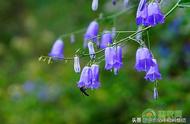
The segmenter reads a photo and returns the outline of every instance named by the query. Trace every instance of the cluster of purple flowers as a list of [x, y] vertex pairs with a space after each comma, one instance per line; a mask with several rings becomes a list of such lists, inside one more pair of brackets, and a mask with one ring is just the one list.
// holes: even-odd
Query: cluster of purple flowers
[[146, 0], [140, 0], [140, 1], [137, 11], [136, 17], [136, 21], [137, 25], [152, 26], [157, 26], [155, 25], [164, 23], [165, 19], [165, 17], [161, 11], [160, 6], [159, 8], [159, 3], [157, 1], [148, 3]]
[[100, 87], [99, 76], [99, 65], [95, 64], [91, 65], [91, 67], [87, 66], [84, 67], [81, 73], [80, 79], [78, 83], [77, 84], [79, 88], [83, 88], [83, 87], [85, 88], [96, 89]]
[[146, 78], [146, 80], [150, 80], [152, 82], [157, 81], [155, 80], [161, 79], [161, 75], [159, 71], [158, 65], [156, 59], [154, 59], [151, 53], [148, 48], [144, 47], [143, 48], [139, 48], [136, 53], [136, 60], [135, 69], [140, 72], [142, 71], [146, 72], [145, 80]]
[[[119, 70], [123, 65], [122, 58], [122, 47], [119, 45], [113, 43], [113, 40], [116, 34], [115, 27], [112, 28], [112, 32], [106, 30], [102, 32], [100, 43], [99, 42], [98, 34], [99, 32], [99, 25], [96, 21], [92, 21], [89, 25], [84, 36], [84, 46], [88, 47], [90, 57], [93, 61], [82, 69], [82, 73], [81, 70], [79, 56], [77, 55], [73, 58], [74, 62], [74, 70], [77, 74], [81, 72], [80, 79], [77, 84], [77, 86], [82, 90], [80, 91], [84, 91], [87, 89], [96, 89], [100, 87], [99, 74], [100, 71], [99, 66], [95, 60], [96, 56], [94, 45], [95, 43], [100, 49], [104, 50], [105, 68], [105, 70], [114, 70], [114, 74], [117, 74]], [[145, 79], [150, 81], [153, 82], [157, 80], [161, 79], [161, 75], [159, 71], [158, 65], [156, 60], [153, 56], [149, 49], [145, 47], [140, 47], [136, 52], [136, 60], [135, 69], [140, 72], [142, 71], [146, 72]], [[136, 19], [137, 25], [152, 26], [154, 26], [160, 23], [164, 23], [165, 18], [160, 9], [157, 1], [155, 2], [152, 1], [148, 4], [146, 0], [140, 0], [139, 7], [138, 5], [137, 15]], [[63, 51], [64, 47], [64, 43], [61, 39], [57, 39], [59, 40], [56, 40], [49, 55], [54, 60], [60, 60], [64, 59]], [[98, 0], [93, 0], [92, 4], [92, 8], [94, 11], [97, 10], [98, 6]], [[158, 93], [156, 88], [154, 88], [154, 97], [156, 98], [158, 97]], [[73, 33], [70, 38], [72, 43], [76, 42]], [[115, 4], [117, 0], [112, 0], [113, 4]], [[141, 39], [141, 36], [138, 36], [137, 39]], [[124, 1], [128, 3], [128, 0]]]
[[[123, 65], [122, 60], [122, 48], [119, 46], [112, 46], [113, 44], [113, 37], [111, 32], [106, 30], [106, 31], [103, 32], [101, 39], [100, 45], [100, 49], [105, 49], [105, 69], [108, 70], [113, 70], [111, 69], [117, 70], [114, 72], [118, 72], [118, 71], [122, 66]], [[87, 66], [84, 67], [81, 73], [80, 79], [78, 83], [78, 87], [87, 89], [88, 88], [92, 89], [96, 89], [100, 87], [99, 76], [99, 66], [96, 64], [92, 64], [91, 67]], [[89, 54], [91, 59], [95, 59], [95, 52], [93, 44], [98, 43], [98, 34], [99, 26], [97, 22], [96, 21], [92, 21], [89, 25], [86, 32], [84, 36], [84, 41], [86, 42], [87, 40], [88, 44]], [[76, 68], [80, 66], [79, 64], [76, 67], [76, 64], [74, 64], [74, 68]], [[80, 60], [75, 58], [76, 61], [78, 61]], [[79, 62], [75, 62], [75, 63], [79, 63]]]

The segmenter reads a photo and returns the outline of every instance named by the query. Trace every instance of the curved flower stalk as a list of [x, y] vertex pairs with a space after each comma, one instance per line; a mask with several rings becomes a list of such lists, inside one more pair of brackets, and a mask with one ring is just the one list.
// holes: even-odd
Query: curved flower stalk
[[50, 53], [48, 55], [54, 59], [52, 60], [60, 60], [64, 59], [63, 51], [64, 47], [64, 44], [62, 40], [60, 39], [59, 39], [54, 42], [56, 43], [54, 43]]

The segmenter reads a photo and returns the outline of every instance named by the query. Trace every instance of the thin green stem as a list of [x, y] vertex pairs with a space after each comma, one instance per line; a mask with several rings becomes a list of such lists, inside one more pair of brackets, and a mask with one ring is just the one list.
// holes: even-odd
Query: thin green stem
[[190, 5], [180, 4], [179, 3], [178, 7], [185, 8], [190, 8]]
[[151, 50], [150, 45], [151, 47], [150, 42], [149, 35], [149, 31], [147, 29], [147, 38], [148, 46], [149, 50]]
[[169, 11], [165, 14], [165, 18], [166, 17], [172, 13], [178, 6], [181, 1], [182, 0], [178, 0], [178, 2], [169, 10], [171, 11]]

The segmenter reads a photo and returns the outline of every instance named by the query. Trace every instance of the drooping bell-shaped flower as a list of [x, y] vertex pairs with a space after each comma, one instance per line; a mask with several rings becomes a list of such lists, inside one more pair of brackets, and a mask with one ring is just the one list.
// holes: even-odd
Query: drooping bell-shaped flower
[[74, 71], [77, 73], [79, 73], [81, 69], [80, 65], [80, 61], [78, 56], [75, 56], [74, 59]]
[[105, 48], [110, 44], [112, 44], [113, 40], [112, 42], [112, 36], [110, 32], [108, 31], [104, 31], [104, 34], [103, 34], [101, 39], [100, 48], [104, 49]]
[[92, 0], [92, 10], [95, 11], [98, 9], [98, 0]]
[[153, 82], [159, 79], [161, 79], [161, 75], [159, 71], [158, 65], [156, 59], [153, 59], [154, 65], [150, 67], [150, 68], [147, 72], [145, 78], [145, 79], [150, 81]]
[[64, 44], [62, 40], [60, 39], [59, 39], [54, 42], [56, 43], [54, 43], [50, 53], [48, 55], [54, 59], [55, 60], [60, 60], [64, 59], [63, 51], [64, 47]]
[[95, 64], [94, 63], [91, 67], [92, 73], [92, 84], [90, 86], [91, 89], [96, 89], [100, 87], [99, 74], [99, 65]]
[[165, 19], [165, 17], [163, 13], [162, 13], [158, 4], [158, 2], [151, 2], [150, 4], [149, 2], [148, 9], [148, 16], [147, 20], [149, 25], [152, 26], [157, 26], [155, 25], [160, 24], [164, 23]]
[[79, 82], [77, 84], [79, 88], [85, 87], [83, 88], [89, 88], [92, 82], [92, 71], [90, 67], [86, 66], [85, 66], [82, 71], [81, 74]]
[[148, 3], [147, 5], [146, 0], [140, 0], [140, 2], [137, 10], [136, 17], [136, 21], [137, 25], [141, 25], [148, 26], [147, 18], [148, 16]]
[[118, 0], [112, 0], [112, 4], [115, 5], [116, 5], [117, 1]]
[[117, 46], [115, 49], [115, 54], [116, 52], [114, 62], [114, 68], [118, 69], [118, 70], [123, 66], [122, 57], [122, 47], [121, 46]]
[[138, 48], [137, 52], [136, 53], [136, 60], [135, 69], [138, 71], [143, 71], [147, 72], [150, 68], [150, 67], [155, 65], [154, 61], [152, 59], [152, 55], [148, 48], [144, 47], [142, 48]]
[[97, 41], [99, 27], [98, 23], [96, 21], [92, 21], [89, 25], [87, 30], [84, 36], [84, 40], [86, 41], [90, 41], [88, 40], [95, 42]]
[[154, 87], [154, 91], [153, 96], [154, 99], [158, 99], [158, 91], [156, 87]]
[[111, 47], [106, 47], [105, 50], [105, 69], [107, 70], [111, 70], [113, 68], [114, 64], [115, 60], [114, 62], [115, 56], [115, 48]]
[[92, 42], [89, 42], [88, 44], [89, 54], [91, 59], [95, 58], [95, 53], [94, 46]]

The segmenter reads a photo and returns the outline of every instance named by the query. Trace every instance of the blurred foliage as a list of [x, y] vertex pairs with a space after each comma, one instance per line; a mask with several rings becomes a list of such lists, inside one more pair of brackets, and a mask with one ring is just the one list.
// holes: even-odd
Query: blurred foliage
[[[39, 55], [47, 55], [53, 43], [60, 35], [74, 31], [88, 26], [89, 22], [98, 17], [101, 12], [104, 16], [116, 13], [122, 10], [122, 1], [120, 0], [116, 6], [111, 5], [111, 0], [100, 1], [98, 12], [91, 12], [91, 0], [0, 0], [0, 55], [1, 59], [0, 64], [0, 124], [87, 124], [112, 124], [126, 124], [131, 123], [132, 117], [139, 117], [145, 109], [150, 108], [157, 110], [183, 110], [183, 117], [189, 117], [190, 109], [190, 52], [190, 18], [189, 9], [184, 9], [180, 8], [176, 10], [166, 19], [166, 23], [155, 27], [149, 30], [151, 45], [151, 49], [155, 57], [158, 60], [163, 78], [159, 83], [159, 100], [152, 100], [153, 84], [144, 80], [144, 73], [139, 73], [134, 70], [135, 54], [138, 45], [131, 41], [127, 43], [126, 52], [124, 59], [124, 66], [116, 77], [112, 72], [103, 71], [104, 63], [101, 63], [101, 88], [97, 90], [89, 91], [90, 97], [84, 97], [76, 86], [76, 82], [79, 80], [79, 75], [74, 73], [72, 62], [56, 62], [50, 65], [38, 61]], [[112, 20], [105, 20], [100, 22], [101, 30], [110, 29], [114, 24], [118, 30], [136, 30], [135, 17], [135, 12], [138, 4], [137, 0], [130, 0], [129, 7], [135, 6], [124, 14]], [[72, 56], [74, 51], [83, 45], [83, 33], [76, 34], [76, 42], [70, 45], [69, 37], [64, 39], [65, 43], [65, 56]], [[175, 4], [176, 0], [164, 0], [161, 6], [165, 13]], [[80, 61], [83, 67], [87, 62], [88, 58]], [[184, 0], [183, 2], [188, 2], [188, 0]], [[148, 38], [144, 35], [145, 40]]]

